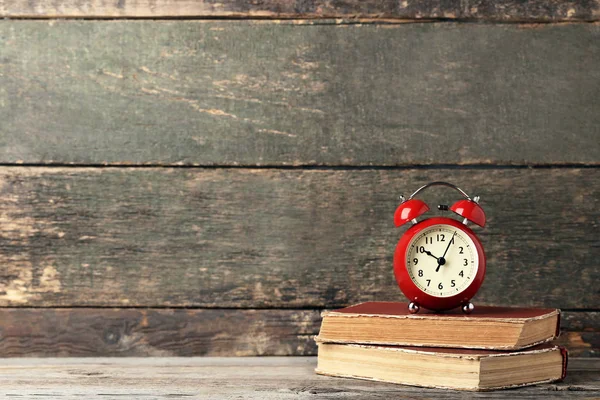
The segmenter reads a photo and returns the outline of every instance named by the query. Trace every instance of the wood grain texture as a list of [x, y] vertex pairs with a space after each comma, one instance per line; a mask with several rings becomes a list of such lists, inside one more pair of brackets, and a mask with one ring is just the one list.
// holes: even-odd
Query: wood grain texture
[[[58, 309], [0, 308], [0, 353], [4, 357], [28, 357], [161, 356], [257, 356], [270, 355], [293, 356], [317, 355], [317, 348], [313, 338], [318, 334], [321, 325], [320, 310], [292, 310], [178, 309], [150, 309], [64, 308]], [[589, 314], [599, 314], [584, 312], [565, 312], [564, 317], [573, 324], [566, 324], [557, 343], [567, 347], [572, 357], [594, 357], [600, 354], [600, 327], [588, 325]], [[586, 324], [582, 329], [576, 324]]]
[[[392, 220], [399, 193], [408, 194], [425, 182], [448, 179], [474, 195], [481, 195], [489, 226], [478, 230], [488, 256], [488, 272], [475, 304], [537, 306], [592, 309], [600, 305], [599, 274], [600, 169], [505, 169], [325, 170], [2, 167], [0, 171], [0, 306], [132, 306], [153, 307], [178, 306], [256, 308], [338, 307], [362, 301], [403, 299], [392, 274], [392, 254], [403, 229], [394, 229]], [[440, 187], [423, 198], [432, 205], [457, 200], [456, 193]]]
[[588, 312], [563, 312], [561, 317], [562, 329], [563, 331], [557, 342], [569, 348], [569, 354], [573, 357], [600, 357], [600, 312], [586, 311]]
[[316, 345], [313, 338], [318, 331], [320, 323], [319, 311], [310, 310], [238, 310], [98, 309], [81, 308], [75, 309], [11, 309], [1, 308], [0, 313], [0, 353], [3, 357], [96, 356], [244, 356], [271, 355], [316, 355]]
[[203, 21], [0, 21], [0, 163], [203, 165], [374, 165], [385, 166], [427, 164], [600, 164], [600, 114], [598, 110], [600, 87], [600, 24], [558, 24], [527, 26], [500, 24], [307, 25], [299, 22]]
[[[75, 399], [100, 397], [104, 399], [167, 399], [180, 398], [209, 399], [246, 399], [277, 400], [311, 398], [326, 399], [358, 398], [368, 400], [396, 398], [425, 399], [464, 399], [466, 394], [460, 391], [429, 389], [351, 379], [327, 377], [315, 375], [316, 357], [256, 357], [252, 358], [99, 358], [77, 359], [4, 359], [0, 368], [0, 383], [6, 395], [36, 399], [43, 398]], [[568, 374], [563, 382], [539, 385], [523, 388], [480, 393], [468, 393], [468, 398], [503, 399], [523, 398], [528, 399], [544, 398], [551, 399], [595, 398], [600, 395], [600, 360], [571, 359], [569, 365]]]
[[600, 3], [596, 0], [572, 0], [568, 1], [546, 0], [521, 1], [513, 0], [432, 0], [422, 1], [360, 0], [331, 1], [327, 0], [308, 1], [300, 0], [271, 0], [250, 2], [242, 0], [217, 1], [209, 0], [137, 0], [133, 2], [128, 1], [74, 0], [55, 2], [48, 0], [1, 0], [0, 5], [0, 17], [29, 17], [40, 18], [83, 17], [87, 18], [102, 17], [118, 18], [145, 17], [218, 17], [251, 18], [327, 18], [428, 19], [513, 21], [591, 21], [600, 19]]

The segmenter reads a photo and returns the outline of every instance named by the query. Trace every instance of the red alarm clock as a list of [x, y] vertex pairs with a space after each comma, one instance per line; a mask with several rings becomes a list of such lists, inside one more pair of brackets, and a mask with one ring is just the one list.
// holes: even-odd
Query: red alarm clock
[[[410, 313], [417, 313], [422, 307], [435, 311], [447, 310], [460, 306], [465, 313], [473, 312], [474, 307], [470, 300], [476, 293], [484, 280], [486, 268], [486, 257], [480, 240], [466, 224], [471, 222], [481, 227], [485, 225], [486, 219], [484, 211], [478, 203], [479, 197], [470, 198], [463, 190], [452, 184], [445, 182], [433, 182], [419, 188], [406, 200], [401, 196], [402, 202], [394, 213], [394, 223], [398, 227], [408, 222], [414, 223], [399, 240], [394, 256], [394, 273], [400, 289], [410, 301], [409, 308]], [[461, 193], [464, 198], [451, 206], [439, 205], [439, 210], [450, 210], [462, 217], [462, 221], [445, 217], [432, 217], [418, 222], [417, 218], [430, 209], [425, 202], [413, 197], [431, 186], [444, 186], [452, 188]]]

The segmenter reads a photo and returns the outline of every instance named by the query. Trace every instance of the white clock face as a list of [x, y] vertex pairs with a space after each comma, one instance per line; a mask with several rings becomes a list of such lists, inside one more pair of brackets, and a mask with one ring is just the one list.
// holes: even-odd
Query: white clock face
[[418, 288], [429, 295], [437, 297], [450, 297], [460, 293], [470, 286], [476, 276], [479, 264], [478, 254], [474, 243], [465, 232], [452, 226], [444, 224], [439, 224], [426, 228], [415, 236], [408, 245], [406, 264], [409, 276]]

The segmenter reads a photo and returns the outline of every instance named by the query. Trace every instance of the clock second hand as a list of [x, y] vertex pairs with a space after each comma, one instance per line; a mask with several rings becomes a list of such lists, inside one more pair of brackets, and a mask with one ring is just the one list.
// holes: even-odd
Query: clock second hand
[[443, 255], [443, 256], [438, 259], [438, 264], [436, 270], [436, 272], [438, 272], [441, 266], [445, 264], [445, 257], [451, 244], [453, 244], [456, 233], [456, 231], [455, 231]]

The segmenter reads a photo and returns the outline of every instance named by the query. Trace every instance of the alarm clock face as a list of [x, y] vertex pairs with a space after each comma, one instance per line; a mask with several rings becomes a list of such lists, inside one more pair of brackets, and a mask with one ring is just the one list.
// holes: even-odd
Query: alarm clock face
[[437, 224], [426, 228], [413, 237], [408, 246], [406, 253], [406, 267], [409, 277], [418, 288], [431, 296], [438, 297], [451, 297], [461, 293], [471, 285], [476, 277], [479, 266], [479, 260], [476, 245], [466, 232], [456, 227], [445, 224]]

